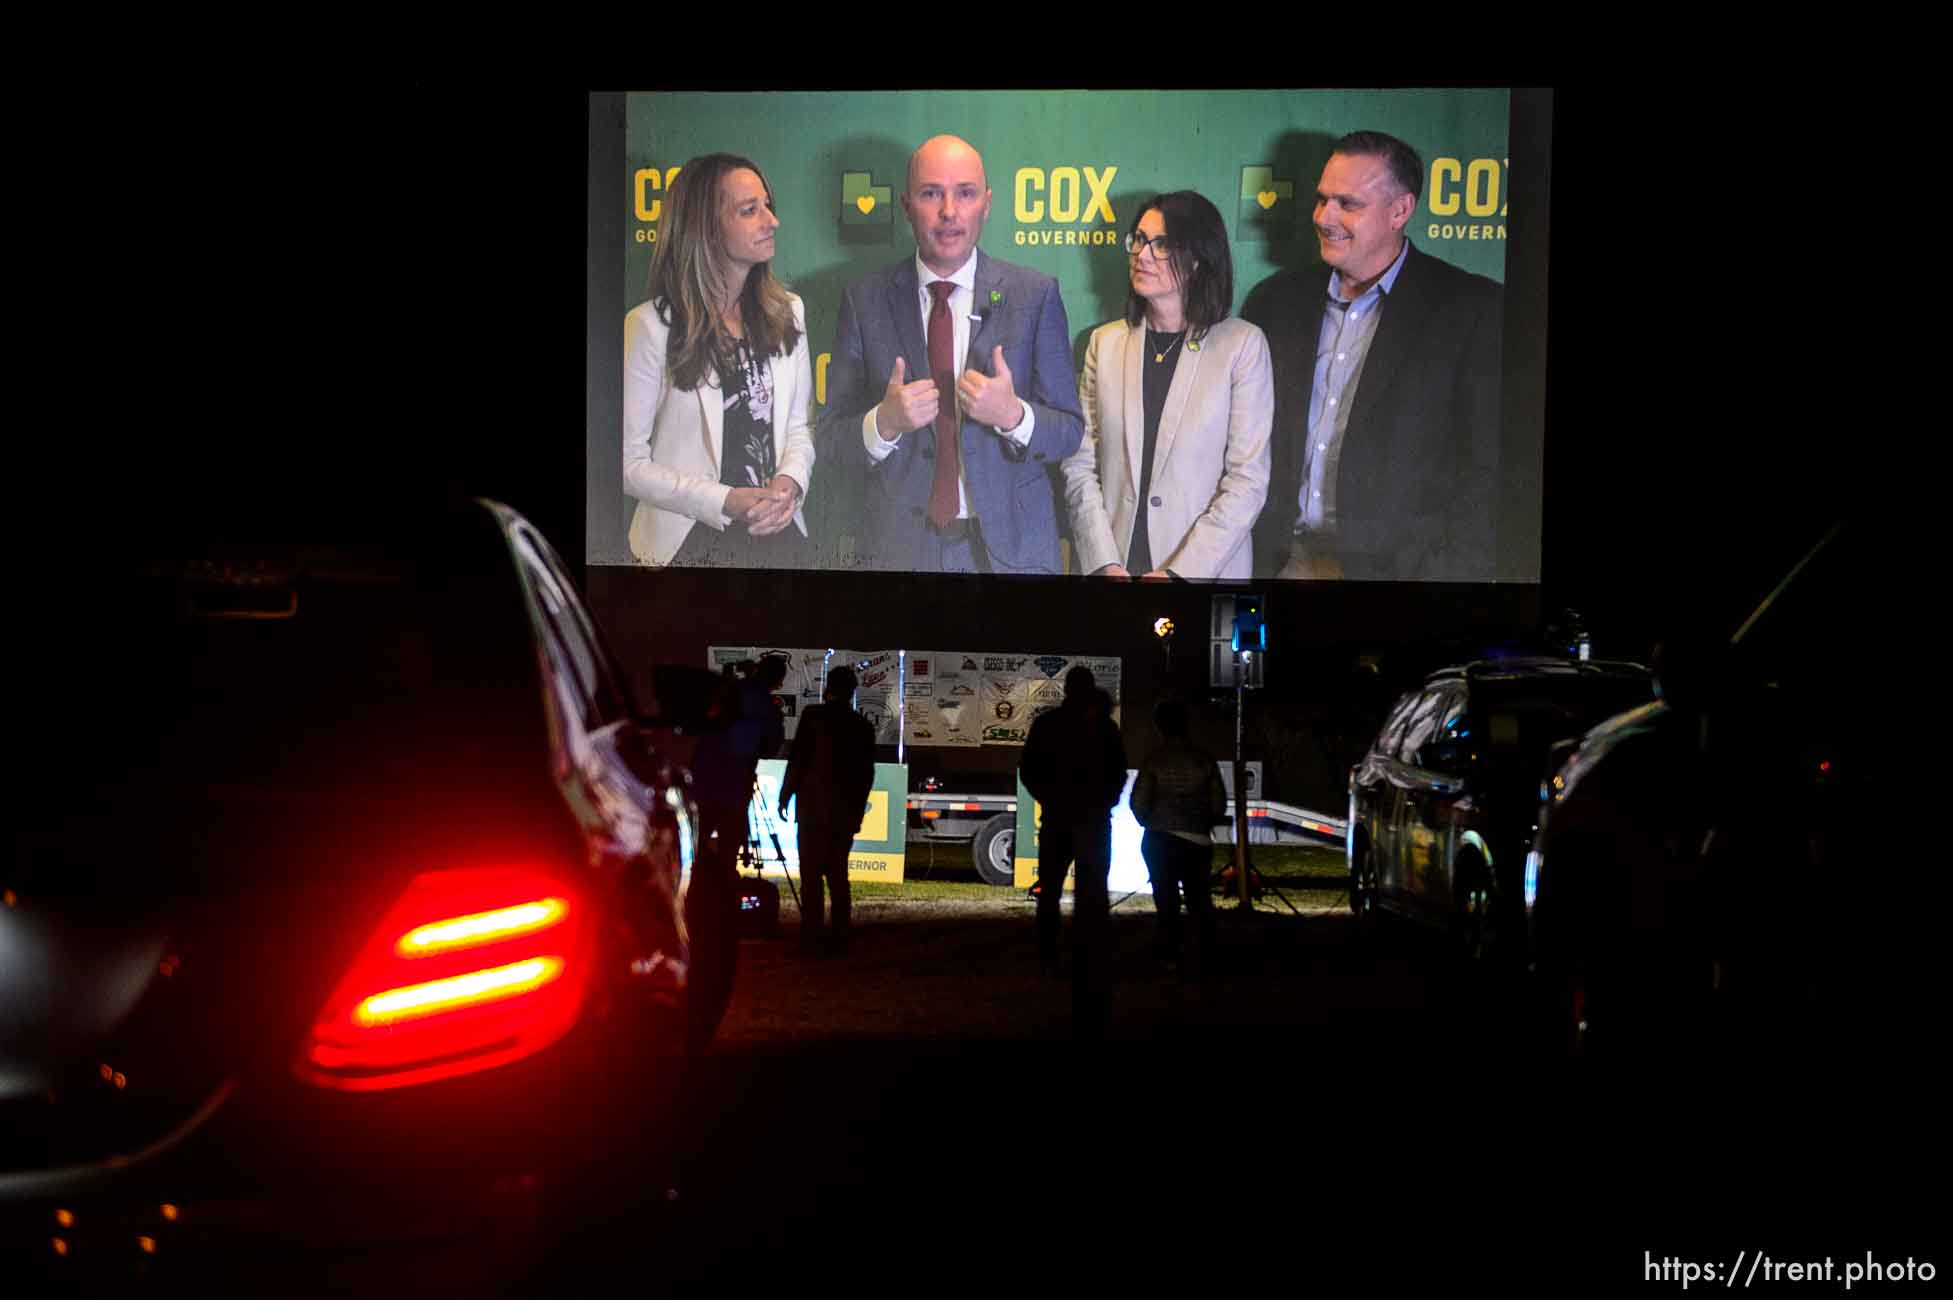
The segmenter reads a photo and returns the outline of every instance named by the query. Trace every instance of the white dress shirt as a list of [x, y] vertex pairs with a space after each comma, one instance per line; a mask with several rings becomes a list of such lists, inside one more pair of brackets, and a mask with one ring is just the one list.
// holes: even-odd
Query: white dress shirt
[[[948, 277], [939, 277], [921, 262], [919, 254], [916, 259], [918, 290], [917, 308], [921, 319], [923, 338], [927, 341], [929, 316], [933, 306], [933, 296], [928, 285], [944, 278], [956, 286], [947, 299], [954, 330], [952, 358], [967, 358], [972, 330], [971, 312], [974, 303], [976, 251], [972, 250], [970, 256], [958, 270]], [[886, 441], [880, 437], [877, 421], [878, 404], [863, 417], [863, 441], [871, 463], [879, 463], [892, 453], [899, 441]], [[1021, 401], [1024, 414], [1018, 428], [993, 430], [1021, 450], [1030, 444], [1036, 422], [1030, 403]], [[959, 459], [957, 519], [970, 517], [965, 468]], [[907, 382], [914, 382], [923, 376], [911, 376]], [[953, 390], [948, 400], [955, 401]]]

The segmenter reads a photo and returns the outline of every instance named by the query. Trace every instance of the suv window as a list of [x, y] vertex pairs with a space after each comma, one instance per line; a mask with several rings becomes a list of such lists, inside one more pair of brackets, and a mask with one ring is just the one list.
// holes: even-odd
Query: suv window
[[1615, 714], [1643, 705], [1653, 698], [1652, 678], [1625, 674], [1615, 675], [1587, 674], [1501, 683], [1482, 689], [1471, 715], [1484, 718], [1483, 742], [1494, 757], [1505, 755], [1530, 763], [1558, 740], [1580, 734]]
[[1406, 724], [1401, 738], [1396, 747], [1395, 754], [1401, 761], [1414, 764], [1417, 751], [1431, 738], [1451, 692], [1444, 688], [1433, 688], [1420, 697]]
[[513, 536], [544, 623], [548, 653], [576, 697], [576, 705], [584, 728], [596, 730], [627, 714], [605, 657], [592, 628], [567, 579], [551, 564], [537, 537], [526, 528], [517, 527]]
[[[481, 768], [503, 760], [529, 767], [540, 722], [531, 635], [505, 549], [499, 554], [484, 530], [461, 533], [434, 555], [212, 545], [188, 559], [100, 577], [64, 619], [73, 639], [55, 680], [70, 684], [56, 737], [78, 759], [105, 734], [115, 736], [113, 781], [176, 787], [245, 785], [264, 791], [425, 791], [438, 782], [464, 786]], [[266, 554], [273, 555], [262, 581], [206, 577], [206, 572], [253, 573]]]
[[1394, 757], [1403, 728], [1421, 697], [1419, 691], [1406, 694], [1397, 701], [1379, 732], [1375, 747], [1376, 752], [1387, 757]]
[[1467, 712], [1468, 693], [1460, 689], [1450, 695], [1444, 708], [1435, 734], [1439, 740], [1462, 740], [1470, 738], [1472, 729]]

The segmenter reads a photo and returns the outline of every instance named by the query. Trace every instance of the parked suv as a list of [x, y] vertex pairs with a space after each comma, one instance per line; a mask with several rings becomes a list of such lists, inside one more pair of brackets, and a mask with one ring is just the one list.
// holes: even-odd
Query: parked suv
[[1937, 1013], [1905, 1014], [1937, 943], [1938, 911], [1921, 903], [1923, 885], [1938, 873], [1928, 836], [1914, 842], [1879, 831], [1933, 821], [1901, 818], [1898, 809], [1931, 808], [1934, 768], [1884, 762], [1880, 796], [1872, 795], [1870, 728], [1903, 715], [1869, 706], [1879, 675], [1929, 701], [1933, 658], [1887, 651], [1879, 635], [1889, 611], [1871, 578], [1889, 556], [1868, 546], [1864, 534], [1841, 525], [1826, 536], [1729, 637], [1670, 638], [1656, 658], [1662, 699], [1591, 730], [1551, 780], [1529, 872], [1534, 955], [1561, 1037], [1585, 1054], [1627, 1058], [1657, 1043], [1670, 1050], [1686, 1038], [1738, 1052], [1789, 1053], [1806, 1072], [1825, 1028], [1883, 1044], [1884, 1062]]
[[1640, 664], [1508, 657], [1439, 670], [1396, 703], [1366, 756], [1351, 770], [1347, 847], [1351, 908], [1366, 923], [1381, 909], [1454, 928], [1473, 957], [1483, 956], [1496, 944], [1516, 954], [1524, 932], [1523, 873], [1539, 807], [1540, 787], [1554, 743], [1654, 698], [1653, 676]]

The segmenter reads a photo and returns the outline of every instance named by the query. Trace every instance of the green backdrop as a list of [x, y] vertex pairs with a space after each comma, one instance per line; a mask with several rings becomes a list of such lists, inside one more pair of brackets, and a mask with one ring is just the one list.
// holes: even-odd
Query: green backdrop
[[[721, 150], [750, 156], [765, 172], [781, 220], [774, 271], [805, 300], [819, 395], [841, 290], [864, 273], [913, 253], [913, 238], [897, 202], [912, 149], [934, 133], [960, 134], [983, 153], [994, 201], [981, 246], [993, 256], [1049, 273], [1060, 281], [1078, 359], [1092, 327], [1121, 313], [1128, 283], [1120, 240], [1140, 203], [1162, 190], [1196, 189], [1212, 200], [1229, 220], [1236, 271], [1235, 306], [1268, 274], [1317, 262], [1310, 220], [1314, 186], [1334, 138], [1354, 129], [1379, 129], [1406, 139], [1426, 160], [1425, 190], [1409, 230], [1420, 249], [1493, 279], [1505, 279], [1509, 91], [1502, 90], [639, 93], [626, 98], [626, 304], [642, 301], [668, 183], [688, 157]], [[808, 497], [809, 525], [815, 537], [851, 533], [859, 486], [829, 479]], [[613, 540], [591, 539], [591, 563], [631, 563], [621, 528]], [[616, 476], [593, 465], [593, 493]]]

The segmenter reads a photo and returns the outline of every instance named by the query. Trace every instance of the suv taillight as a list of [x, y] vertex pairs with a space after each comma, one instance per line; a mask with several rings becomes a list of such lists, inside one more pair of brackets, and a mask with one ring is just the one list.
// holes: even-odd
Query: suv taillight
[[301, 1079], [324, 1088], [369, 1091], [422, 1083], [505, 1064], [545, 1048], [569, 1030], [579, 1013], [590, 968], [590, 927], [579, 894], [560, 879], [528, 868], [494, 868], [429, 872], [417, 876], [386, 914], [319, 1013], [294, 1067]]

